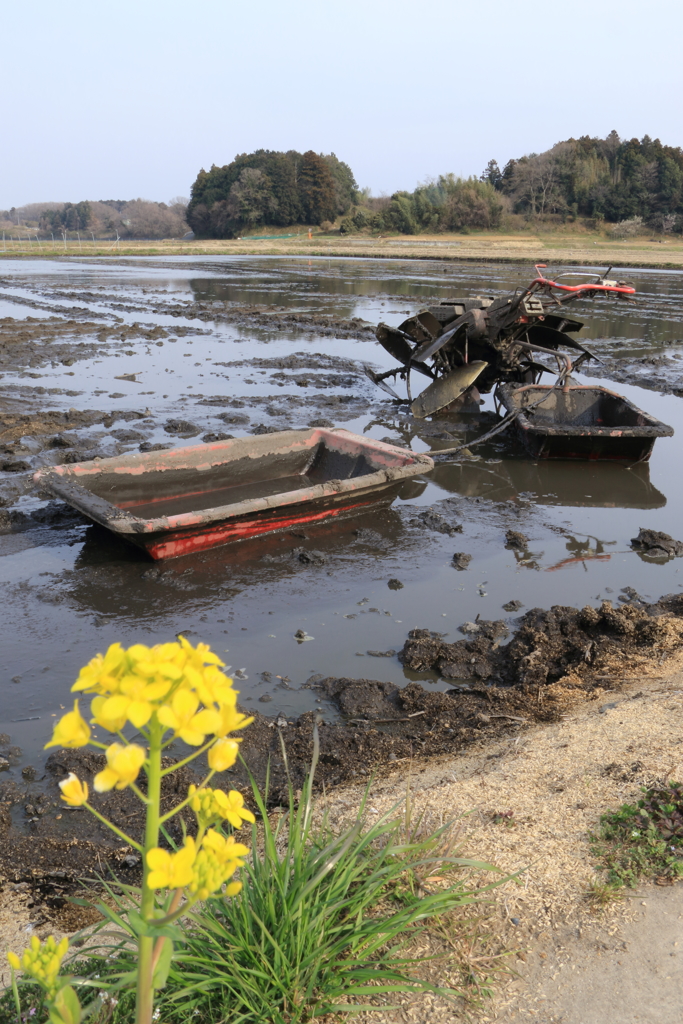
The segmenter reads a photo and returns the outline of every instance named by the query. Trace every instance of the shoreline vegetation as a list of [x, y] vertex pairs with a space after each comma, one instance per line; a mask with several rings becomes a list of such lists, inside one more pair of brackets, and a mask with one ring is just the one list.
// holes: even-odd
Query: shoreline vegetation
[[618, 242], [599, 233], [529, 232], [511, 234], [484, 232], [453, 236], [392, 236], [373, 238], [317, 232], [310, 238], [305, 228], [300, 235], [258, 239], [122, 240], [118, 243], [107, 240], [52, 242], [6, 238], [0, 249], [0, 259], [65, 259], [76, 260], [96, 258], [188, 256], [200, 258], [206, 256], [252, 256], [390, 259], [414, 259], [460, 263], [464, 262], [521, 263], [543, 262], [555, 265], [638, 267], [653, 269], [683, 269], [683, 238], [670, 236], [666, 239], [632, 238]]

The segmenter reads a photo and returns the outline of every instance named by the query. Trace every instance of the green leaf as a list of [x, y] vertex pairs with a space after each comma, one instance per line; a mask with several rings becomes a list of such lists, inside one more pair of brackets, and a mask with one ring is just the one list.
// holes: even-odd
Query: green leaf
[[71, 986], [67, 985], [60, 989], [49, 1008], [49, 1015], [51, 1024], [80, 1024], [81, 1018], [81, 1006], [75, 991]]
[[[128, 934], [132, 936], [136, 934], [134, 929], [123, 917], [116, 913], [113, 909], [103, 902], [96, 902], [96, 907], [104, 917], [123, 930]], [[130, 911], [128, 917], [134, 912]]]

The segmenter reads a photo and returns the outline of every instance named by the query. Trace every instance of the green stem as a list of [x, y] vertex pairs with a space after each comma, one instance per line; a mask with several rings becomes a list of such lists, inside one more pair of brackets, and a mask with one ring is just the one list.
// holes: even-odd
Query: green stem
[[[178, 909], [182, 899], [183, 889], [179, 888], [175, 892], [169, 908], [169, 912], [163, 920], [165, 925], [170, 919], [173, 920], [184, 913], [185, 907]], [[164, 937], [159, 937], [154, 946], [152, 962], [152, 971], [155, 971], [160, 957], [163, 950], [164, 943], [169, 940]]]
[[[161, 755], [163, 728], [156, 720], [156, 714], [150, 723], [149, 730], [149, 756], [147, 770], [148, 777], [146, 823], [144, 846], [145, 853], [158, 846], [160, 820], [161, 772]], [[136, 1012], [136, 1024], [151, 1024], [154, 1006], [153, 973], [154, 939], [148, 936], [140, 936], [138, 940], [138, 958]], [[144, 855], [142, 890], [140, 910], [143, 921], [153, 920], [155, 906], [155, 894], [148, 884], [149, 868]]]
[[130, 783], [130, 788], [138, 797], [144, 804], [148, 804], [149, 800], [140, 790], [135, 783]]
[[[169, 912], [165, 917], [155, 919], [155, 926], [161, 927], [165, 927], [173, 923], [181, 917], [189, 913], [198, 901], [198, 897], [190, 896], [184, 904], [173, 912]], [[158, 958], [156, 953], [154, 962], [155, 966]], [[163, 942], [163, 938], [157, 940], [157, 943]]]

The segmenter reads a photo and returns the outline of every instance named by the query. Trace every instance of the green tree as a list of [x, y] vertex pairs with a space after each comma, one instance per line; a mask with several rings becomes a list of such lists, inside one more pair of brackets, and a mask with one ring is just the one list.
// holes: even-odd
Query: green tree
[[[192, 187], [187, 213], [187, 221], [198, 236], [219, 237], [232, 237], [257, 224], [287, 226], [299, 223], [319, 223], [323, 220], [334, 220], [338, 214], [349, 210], [359, 196], [352, 170], [333, 154], [319, 156], [312, 152], [303, 155], [296, 151], [281, 152], [266, 150], [259, 150], [249, 154], [240, 154], [228, 165], [200, 171]], [[254, 176], [253, 171], [264, 177]]]
[[323, 157], [328, 166], [334, 182], [336, 205], [336, 211], [339, 216], [345, 214], [359, 201], [360, 195], [356, 181], [350, 166], [337, 158], [336, 154], [332, 153]]
[[495, 159], [491, 159], [488, 163], [484, 171], [480, 177], [480, 181], [487, 182], [497, 190], [501, 190], [503, 182], [503, 173], [500, 169], [498, 163]]
[[273, 192], [272, 184], [267, 175], [260, 170], [255, 168], [245, 167], [241, 172], [239, 178], [231, 187], [227, 204], [228, 211], [236, 223], [250, 227], [271, 221], [278, 204]]
[[312, 151], [308, 151], [303, 156], [299, 172], [298, 179], [303, 214], [305, 222], [312, 224], [319, 224], [327, 220], [334, 220], [336, 215], [336, 201], [335, 182], [329, 167], [324, 158]]

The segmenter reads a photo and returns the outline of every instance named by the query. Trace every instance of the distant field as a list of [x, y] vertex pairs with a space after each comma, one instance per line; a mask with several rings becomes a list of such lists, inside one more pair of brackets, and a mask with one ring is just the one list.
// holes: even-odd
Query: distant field
[[178, 240], [107, 242], [68, 241], [66, 246], [50, 242], [6, 241], [0, 252], [0, 258], [80, 258], [113, 256], [236, 255], [358, 256], [369, 258], [406, 258], [506, 262], [547, 262], [554, 265], [561, 264], [607, 265], [683, 269], [683, 239], [660, 240], [641, 238], [616, 241], [600, 235], [528, 234], [511, 235], [474, 233], [469, 235], [401, 236], [374, 238], [363, 236], [318, 235], [309, 240], [305, 235], [293, 238], [254, 240]]

